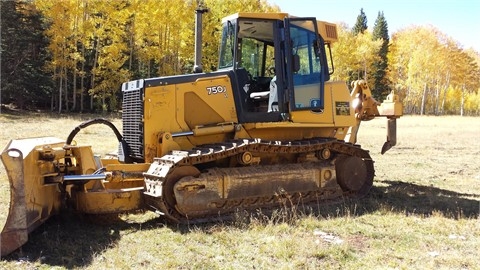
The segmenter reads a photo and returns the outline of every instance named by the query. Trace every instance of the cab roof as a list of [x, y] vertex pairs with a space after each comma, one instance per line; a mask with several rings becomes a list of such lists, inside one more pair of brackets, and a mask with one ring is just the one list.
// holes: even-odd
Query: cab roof
[[[262, 20], [280, 20], [282, 21], [287, 18], [298, 18], [297, 16], [293, 16], [287, 13], [283, 13], [279, 12], [275, 13], [259, 13], [239, 12], [241, 13], [236, 13], [223, 18], [221, 23], [224, 23], [228, 21], [240, 19], [240, 18]], [[317, 27], [320, 35], [322, 36], [326, 43], [332, 43], [338, 40], [336, 24], [317, 20]]]

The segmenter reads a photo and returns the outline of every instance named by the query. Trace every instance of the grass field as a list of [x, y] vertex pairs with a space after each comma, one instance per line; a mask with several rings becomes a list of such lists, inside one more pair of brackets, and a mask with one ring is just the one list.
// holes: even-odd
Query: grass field
[[[398, 145], [384, 155], [379, 153], [386, 136], [385, 119], [363, 122], [359, 134], [359, 143], [371, 152], [376, 168], [375, 185], [366, 198], [328, 206], [299, 206], [293, 209], [281, 207], [272, 214], [238, 212], [234, 221], [187, 226], [171, 224], [149, 212], [122, 215], [118, 217], [93, 218], [67, 213], [54, 217], [31, 234], [29, 241], [23, 248], [0, 261], [1, 269], [209, 269], [459, 269], [480, 269], [480, 160], [480, 117], [432, 117], [406, 116], [398, 120]], [[4, 146], [10, 139], [41, 136], [68, 137], [69, 131], [84, 120], [80, 117], [2, 114], [0, 118], [0, 147]], [[106, 153], [116, 149], [116, 142], [113, 134], [108, 128], [95, 126], [81, 131], [76, 139], [79, 144], [91, 144], [95, 152]], [[3, 166], [0, 166], [0, 219], [5, 217], [8, 206], [8, 184]], [[120, 129], [120, 119], [113, 119]]]

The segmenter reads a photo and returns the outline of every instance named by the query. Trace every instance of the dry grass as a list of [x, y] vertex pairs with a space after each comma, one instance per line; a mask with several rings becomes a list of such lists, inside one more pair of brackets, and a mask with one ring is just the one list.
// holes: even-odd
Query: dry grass
[[[261, 268], [290, 269], [294, 268], [313, 269], [321, 268], [334, 269], [344, 268], [349, 269], [478, 269], [478, 251], [480, 247], [480, 163], [478, 159], [480, 152], [480, 118], [458, 117], [421, 117], [405, 116], [398, 121], [398, 145], [383, 156], [379, 154], [386, 132], [384, 119], [362, 123], [359, 140], [363, 147], [370, 150], [376, 166], [375, 185], [367, 198], [334, 205], [309, 207], [301, 205], [292, 210], [283, 207], [271, 214], [253, 213], [237, 213], [235, 221], [194, 226], [179, 226], [167, 223], [150, 212], [108, 217], [103, 220], [67, 213], [54, 218], [31, 234], [29, 242], [21, 250], [0, 261], [0, 268], [17, 269], [83, 268], [88, 269], [244, 269]], [[65, 139], [71, 129], [81, 122], [79, 118], [14, 115], [0, 115], [0, 145], [5, 145], [10, 138], [54, 135]], [[81, 133], [76, 141], [94, 145], [94, 152], [107, 152], [117, 147], [111, 130], [91, 127]], [[3, 166], [0, 170], [0, 213], [4, 213], [6, 181]], [[116, 119], [117, 126], [121, 123]]]

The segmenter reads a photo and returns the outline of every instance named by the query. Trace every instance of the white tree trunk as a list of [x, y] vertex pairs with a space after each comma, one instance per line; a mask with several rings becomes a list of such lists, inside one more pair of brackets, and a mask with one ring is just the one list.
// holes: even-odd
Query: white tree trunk
[[462, 88], [461, 101], [460, 112], [460, 116], [464, 116], [464, 111], [465, 95], [465, 84], [463, 84]]
[[59, 73], [61, 73], [60, 77], [59, 88], [58, 105], [58, 113], [61, 113], [62, 107], [62, 93], [63, 83], [63, 79], [62, 72]]
[[425, 113], [426, 93], [427, 95], [427, 84], [426, 81], [424, 84], [424, 88], [422, 98], [421, 104], [420, 115], [424, 115]]

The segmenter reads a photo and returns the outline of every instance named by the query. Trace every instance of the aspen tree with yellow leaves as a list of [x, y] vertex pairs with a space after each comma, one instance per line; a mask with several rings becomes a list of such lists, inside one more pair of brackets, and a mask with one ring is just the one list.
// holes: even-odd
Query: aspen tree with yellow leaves
[[432, 26], [413, 26], [400, 31], [393, 35], [389, 54], [390, 64], [390, 80], [394, 83], [393, 88], [402, 98], [407, 113], [422, 114], [461, 114], [478, 114], [478, 102], [475, 106], [470, 101], [475, 100], [480, 90], [479, 67], [475, 60], [480, 58], [479, 53], [468, 54], [453, 40]]
[[[30, 0], [1, 1], [2, 23], [2, 83], [1, 102], [14, 104], [21, 108], [49, 109], [58, 112], [114, 111], [121, 107], [121, 83], [142, 78], [192, 73], [194, 53], [195, 10], [199, 7], [209, 8], [203, 17], [202, 63], [204, 72], [216, 71], [222, 18], [235, 12], [280, 12], [278, 6], [272, 5], [266, 0], [120, 0], [112, 1], [90, 0]], [[454, 40], [432, 26], [411, 26], [391, 34], [388, 47], [386, 43], [386, 27], [379, 29], [384, 31], [373, 40], [371, 31], [367, 29], [365, 13], [361, 9], [356, 32], [341, 22], [337, 26], [339, 40], [332, 45], [335, 73], [331, 76], [332, 80], [366, 79], [373, 91], [375, 82], [385, 84], [382, 94], [388, 89], [394, 90], [402, 99], [407, 114], [436, 114], [480, 115], [480, 52], [464, 49]], [[381, 47], [383, 53], [388, 49], [387, 60], [378, 53]], [[386, 26], [387, 17], [381, 16], [382, 23]]]
[[[337, 27], [339, 37], [339, 41], [333, 44], [332, 53], [335, 66], [335, 73], [330, 77], [334, 80], [338, 80], [350, 82], [349, 80], [354, 80], [363, 79], [367, 81], [371, 87], [368, 75], [375, 60], [379, 59], [379, 57], [376, 53], [380, 48], [382, 44], [382, 40], [372, 40], [372, 34], [367, 30], [361, 33], [355, 34], [344, 24], [339, 24]], [[351, 75], [355, 73], [355, 77]]]

